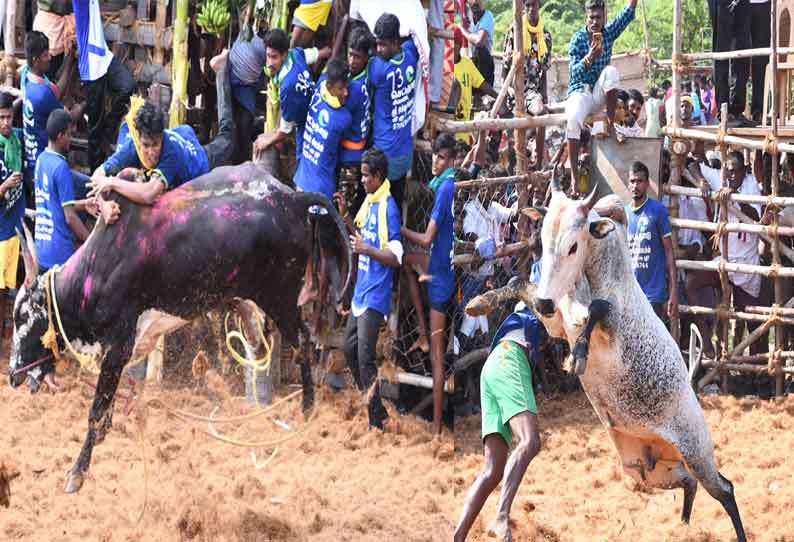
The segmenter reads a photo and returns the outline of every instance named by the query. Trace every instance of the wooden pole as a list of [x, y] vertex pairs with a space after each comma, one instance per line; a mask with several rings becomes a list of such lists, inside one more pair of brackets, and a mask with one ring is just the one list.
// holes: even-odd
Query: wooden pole
[[[726, 130], [722, 139], [722, 143], [733, 146], [738, 146], [754, 150], [761, 150], [776, 155], [781, 152], [785, 152], [790, 153], [794, 152], [794, 144], [777, 142], [772, 143], [765, 140], [755, 140], [733, 135], [728, 135]], [[685, 139], [693, 139], [720, 144], [720, 138], [717, 133], [704, 130], [685, 128], [679, 128], [667, 126], [662, 129], [664, 134], [672, 138]]]
[[[678, 64], [684, 66], [698, 60], [730, 60], [766, 56], [770, 56], [773, 51], [773, 47], [767, 47], [763, 48], [758, 48], [721, 52], [712, 52], [684, 53], [680, 54]], [[794, 54], [794, 47], [781, 47], [776, 49], [778, 55]], [[657, 63], [662, 66], [671, 65], [675, 62], [675, 57], [669, 61], [660, 59]], [[776, 19], [772, 17], [772, 25]]]
[[[725, 227], [726, 232], [734, 232], [760, 234], [768, 235], [770, 239], [774, 237], [774, 226], [768, 226], [759, 224], [729, 223]], [[671, 219], [671, 225], [678, 228], [712, 232], [716, 232], [719, 226], [712, 222], [705, 222], [697, 220], [675, 218], [677, 219]], [[794, 236], [794, 227], [779, 227], [777, 231], [778, 236], [790, 237]]]
[[[794, 197], [769, 197], [761, 195], [746, 195], [735, 193], [730, 195], [729, 200], [733, 202], [759, 204], [765, 205], [770, 203], [777, 206], [794, 206]], [[702, 193], [699, 189], [680, 186], [665, 186], [663, 191], [667, 194], [674, 195], [680, 195], [696, 197], [702, 197]], [[709, 199], [716, 201], [716, 192], [710, 192]]]
[[169, 126], [173, 128], [184, 123], [186, 118], [187, 86], [189, 59], [188, 61], [188, 34], [189, 0], [176, 0], [176, 16], [173, 21], [174, 33], [172, 55], [172, 67], [173, 89], [169, 117]]
[[[513, 84], [515, 96], [515, 108], [514, 115], [517, 119], [534, 117], [527, 117], [524, 91], [525, 67], [524, 37], [523, 28], [524, 18], [523, 14], [524, 0], [513, 0], [513, 25], [514, 47], [513, 63], [516, 68]], [[526, 127], [519, 127], [515, 133], [516, 174], [525, 174], [528, 170]], [[518, 207], [522, 209], [528, 206], [530, 191], [528, 185], [521, 185], [519, 190]], [[520, 215], [518, 223], [518, 236], [520, 241], [525, 242], [527, 238], [527, 227], [528, 217]], [[517, 264], [520, 275], [526, 274], [528, 270], [529, 251], [527, 251], [519, 257]]]
[[[777, 141], [778, 133], [778, 87], [778, 63], [777, 48], [778, 44], [777, 27], [777, 0], [773, 0], [770, 4], [771, 8], [770, 27], [771, 44], [770, 60], [772, 76], [770, 82], [772, 99], [770, 110], [772, 133], [772, 141]], [[784, 384], [784, 375], [782, 371], [782, 359], [773, 357], [773, 353], [770, 352], [770, 365], [774, 363], [775, 377], [775, 392], [777, 397], [782, 396]], [[773, 155], [772, 165], [771, 196], [777, 197], [779, 189], [779, 159]], [[774, 276], [775, 305], [780, 306], [784, 301], [784, 292], [781, 276]], [[781, 260], [780, 255], [782, 246], [778, 235], [771, 238], [772, 248], [773, 265], [780, 266]], [[775, 350], [779, 351], [783, 348], [786, 331], [779, 322], [775, 330]], [[776, 212], [773, 219], [773, 228], [778, 229], [779, 218]], [[763, 160], [763, 156], [759, 157]]]
[[[155, 24], [157, 35], [162, 35], [166, 27], [167, 16], [168, 0], [157, 0], [157, 3], [155, 17]], [[165, 53], [166, 45], [159, 39], [158, 39], [154, 49], [153, 62], [156, 64], [164, 64]]]
[[[681, 177], [685, 163], [687, 147], [683, 142], [673, 141], [671, 148], [672, 152], [669, 185], [675, 187], [681, 184]], [[681, 0], [675, 0], [673, 7], [673, 58], [676, 59], [681, 52], [682, 44], [682, 19]], [[680, 100], [681, 76], [674, 61], [672, 73], [673, 95], [672, 93], [674, 111], [672, 117], [672, 126], [679, 130], [681, 125], [680, 112]], [[680, 338], [680, 319], [676, 316], [671, 319], [671, 333], [677, 344]], [[678, 198], [670, 197], [669, 215], [672, 220], [677, 219], [679, 206]], [[671, 241], [675, 251], [678, 246], [677, 238], [679, 233], [673, 228]], [[711, 341], [710, 337], [703, 339]]]
[[550, 179], [550, 172], [535, 172], [522, 175], [517, 175], [504, 177], [486, 178], [455, 182], [453, 187], [457, 190], [459, 189], [478, 188], [496, 186], [507, 184], [533, 184], [539, 186]]
[[[729, 214], [727, 201], [721, 201], [720, 206], [720, 224], [722, 228], [720, 259], [719, 264], [714, 263], [719, 274], [721, 289], [721, 304], [729, 306], [731, 293], [727, 267], [730, 263], [728, 251], [728, 235], [725, 230]], [[721, 365], [724, 366], [729, 360], [728, 347], [730, 322], [728, 318], [721, 317], [722, 326], [721, 349]], [[722, 103], [721, 108], [721, 119], [717, 136], [724, 136], [727, 129], [728, 110], [727, 103]], [[727, 378], [728, 374], [726, 370], [720, 370], [720, 388], [723, 393], [727, 393]], [[721, 171], [723, 189], [728, 188], [729, 185], [725, 171], [727, 160], [723, 160]], [[724, 143], [720, 143], [720, 150], [721, 156], [727, 156], [727, 149]]]
[[[442, 131], [455, 133], [462, 132], [475, 132], [483, 130], [517, 130], [517, 136], [528, 128], [562, 126], [568, 121], [565, 113], [534, 116], [526, 116], [507, 119], [500, 119], [494, 118], [473, 120], [469, 121], [457, 121], [439, 118], [437, 122], [438, 129]], [[526, 156], [524, 152], [522, 164], [526, 167]], [[526, 171], [520, 169], [517, 162], [516, 172]], [[517, 160], [518, 160], [521, 154], [517, 153]]]
[[5, 66], [6, 76], [5, 85], [11, 87], [15, 86], [16, 56], [15, 58], [16, 44], [16, 18], [17, 0], [6, 0], [6, 5], [4, 39], [4, 57], [3, 61]]
[[[760, 314], [749, 312], [736, 311], [728, 309], [693, 306], [681, 305], [679, 308], [680, 312], [695, 315], [701, 315], [716, 316], [721, 318], [741, 320], [756, 322], [766, 322], [770, 318], [770, 313]], [[794, 325], [794, 318], [781, 316], [778, 316], [780, 322], [786, 325]]]
[[770, 267], [758, 265], [743, 264], [726, 261], [723, 263], [715, 261], [683, 260], [678, 260], [678, 265], [681, 269], [703, 271], [707, 271], [720, 272], [720, 267], [724, 267], [726, 272], [736, 272], [750, 274], [755, 274], [768, 277], [773, 277], [776, 275], [788, 278], [794, 277], [794, 268], [788, 267]]

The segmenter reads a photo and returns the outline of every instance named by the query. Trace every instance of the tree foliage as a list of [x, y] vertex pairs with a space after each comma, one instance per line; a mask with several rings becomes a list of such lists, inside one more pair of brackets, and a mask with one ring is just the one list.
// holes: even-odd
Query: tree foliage
[[[644, 46], [643, 2], [647, 21], [649, 46], [656, 51], [655, 58], [666, 59], [672, 56], [672, 0], [640, 0], [637, 10], [637, 17], [621, 36], [615, 45], [614, 52], [622, 52], [639, 49]], [[584, 0], [541, 0], [541, 10], [545, 27], [552, 35], [555, 55], [567, 56], [568, 45], [573, 34], [584, 26]], [[707, 5], [704, 0], [683, 0], [683, 44], [684, 52], [707, 51], [711, 49], [711, 28]], [[497, 50], [501, 48], [504, 35], [513, 22], [512, 0], [486, 0], [487, 7], [495, 14], [495, 42]], [[607, 19], [611, 19], [627, 4], [627, 0], [607, 0]]]

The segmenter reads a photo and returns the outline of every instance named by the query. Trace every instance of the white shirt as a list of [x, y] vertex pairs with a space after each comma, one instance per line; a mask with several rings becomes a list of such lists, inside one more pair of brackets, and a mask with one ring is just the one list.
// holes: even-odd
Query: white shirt
[[[755, 265], [759, 265], [759, 254], [758, 250], [759, 238], [758, 234], [733, 232], [728, 234], [728, 262]], [[759, 297], [761, 284], [761, 276], [742, 273], [729, 273], [730, 282], [741, 288], [754, 297]], [[721, 170], [711, 168], [700, 163], [700, 170], [712, 190], [716, 191], [722, 188]], [[757, 180], [752, 174], [747, 174], [738, 190], [738, 194], [749, 195], [761, 195]], [[738, 209], [740, 205], [731, 201], [728, 206], [729, 212], [728, 223], [738, 223], [741, 221], [731, 212], [731, 209]], [[750, 204], [756, 211], [761, 217], [761, 208], [759, 204]]]
[[[702, 197], [679, 196], [679, 215], [680, 219], [696, 220], [705, 222], [709, 222], [706, 204]], [[701, 253], [705, 244], [705, 237], [702, 231], [691, 229], [680, 229], [678, 232], [678, 245], [683, 246], [699, 245]]]
[[79, 55], [78, 63], [81, 81], [95, 81], [105, 75], [114, 56], [106, 44], [99, 4], [99, 0], [75, 0], [73, 4], [75, 18], [77, 42]]
[[[463, 230], [464, 234], [474, 233], [480, 239], [492, 238], [495, 243], [502, 243], [502, 238], [500, 225], [509, 221], [512, 210], [496, 202], [492, 202], [487, 211], [477, 198], [467, 202], [463, 209], [465, 214], [463, 224]], [[480, 278], [492, 276], [494, 272], [494, 262], [490, 260], [482, 264], [478, 270], [471, 273]]]

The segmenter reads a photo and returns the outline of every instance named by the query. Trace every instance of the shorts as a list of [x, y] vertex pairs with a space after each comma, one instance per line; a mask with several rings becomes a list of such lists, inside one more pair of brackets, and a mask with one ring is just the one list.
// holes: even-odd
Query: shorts
[[303, 0], [298, 8], [295, 9], [293, 16], [293, 25], [316, 32], [319, 27], [326, 24], [332, 5], [332, 0], [318, 0], [311, 3], [307, 3]]
[[455, 298], [454, 293], [447, 300], [442, 302], [435, 302], [432, 300], [430, 300], [430, 307], [431, 309], [444, 314], [449, 318], [453, 315], [455, 308]]
[[512, 432], [509, 426], [509, 420], [516, 415], [526, 411], [538, 414], [532, 383], [532, 373], [525, 349], [513, 341], [503, 340], [492, 350], [483, 367], [480, 380], [480, 392], [482, 415], [482, 438], [492, 434], [500, 434], [509, 447], [512, 441]]
[[12, 289], [17, 287], [17, 272], [20, 249], [19, 237], [16, 234], [6, 240], [0, 242], [0, 289]]

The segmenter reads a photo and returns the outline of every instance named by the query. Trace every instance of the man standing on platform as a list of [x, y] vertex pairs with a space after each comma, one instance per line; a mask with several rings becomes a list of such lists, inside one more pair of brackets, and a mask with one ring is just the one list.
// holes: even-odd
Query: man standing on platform
[[469, 28], [465, 28], [459, 26], [465, 38], [474, 48], [473, 56], [475, 65], [484, 78], [487, 83], [492, 86], [494, 85], [494, 74], [495, 70], [493, 58], [491, 53], [492, 49], [494, 32], [494, 17], [492, 12], [484, 8], [483, 4], [483, 0], [472, 0], [470, 4], [473, 17], [473, 21]]

